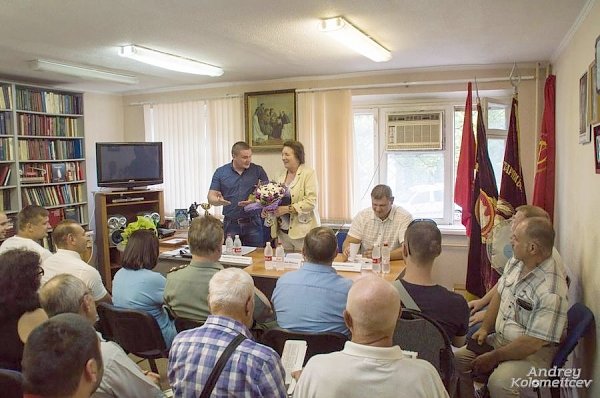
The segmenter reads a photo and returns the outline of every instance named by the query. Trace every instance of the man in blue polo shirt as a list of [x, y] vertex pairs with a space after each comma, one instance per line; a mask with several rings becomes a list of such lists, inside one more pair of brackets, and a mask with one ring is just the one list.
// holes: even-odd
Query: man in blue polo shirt
[[260, 216], [260, 210], [246, 212], [243, 207], [251, 203], [248, 198], [259, 181], [268, 182], [268, 176], [261, 166], [252, 163], [252, 150], [246, 142], [241, 141], [235, 143], [232, 147], [232, 162], [218, 168], [214, 173], [207, 198], [210, 204], [216, 206], [223, 206], [225, 236], [230, 235], [239, 235], [243, 245], [258, 247], [264, 246], [263, 222]]

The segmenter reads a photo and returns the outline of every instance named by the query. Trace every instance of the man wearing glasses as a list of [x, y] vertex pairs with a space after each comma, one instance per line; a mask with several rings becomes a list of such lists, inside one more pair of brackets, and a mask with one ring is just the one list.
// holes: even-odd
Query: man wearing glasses
[[17, 217], [17, 231], [15, 235], [5, 240], [0, 247], [0, 254], [12, 249], [23, 249], [35, 252], [39, 254], [42, 261], [51, 256], [52, 254], [49, 250], [37, 243], [47, 236], [50, 226], [49, 222], [48, 211], [42, 207], [35, 205], [30, 205], [23, 208], [19, 213]]

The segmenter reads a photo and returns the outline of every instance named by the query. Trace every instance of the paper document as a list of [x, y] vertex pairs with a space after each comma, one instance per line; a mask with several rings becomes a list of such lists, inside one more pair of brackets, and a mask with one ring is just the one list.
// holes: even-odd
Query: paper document
[[287, 340], [285, 343], [283, 352], [281, 358], [282, 363], [285, 370], [285, 383], [288, 387], [288, 395], [292, 393], [296, 383], [291, 374], [295, 371], [302, 369], [307, 348], [307, 342], [302, 340]]
[[338, 271], [357, 272], [361, 272], [362, 268], [362, 263], [350, 262], [333, 262], [332, 267]]
[[413, 359], [417, 359], [418, 355], [418, 353], [414, 351], [412, 351], [402, 350], [402, 353], [407, 356]]

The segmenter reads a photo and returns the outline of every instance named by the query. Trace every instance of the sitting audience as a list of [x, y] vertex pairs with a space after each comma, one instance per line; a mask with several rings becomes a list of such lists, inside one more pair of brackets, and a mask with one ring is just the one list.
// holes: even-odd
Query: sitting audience
[[444, 287], [435, 283], [432, 278], [432, 270], [435, 260], [441, 253], [441, 234], [434, 220], [414, 220], [409, 225], [405, 233], [403, 248], [403, 254], [406, 265], [406, 271], [402, 279], [392, 282], [400, 294], [401, 301], [404, 307], [420, 311], [437, 321], [443, 328], [455, 347], [460, 347], [464, 345], [468, 327], [469, 311], [466, 300], [460, 295], [449, 291]]
[[0, 367], [20, 371], [24, 345], [30, 333], [34, 328], [49, 318], [41, 307], [37, 291], [40, 286], [40, 280], [43, 270], [39, 265], [40, 257], [36, 252], [18, 249], [13, 249], [0, 254]]
[[12, 222], [7, 216], [4, 212], [0, 211], [0, 240], [1, 240], [5, 239], [8, 232], [12, 227]]
[[175, 397], [196, 398], [201, 394], [215, 365], [227, 347], [235, 340], [241, 338], [241, 343], [235, 348], [220, 374], [210, 396], [263, 397], [287, 397], [284, 382], [284, 370], [279, 357], [275, 351], [254, 341], [248, 328], [253, 324], [254, 288], [253, 281], [249, 274], [237, 268], [227, 268], [216, 273], [210, 280], [208, 297], [211, 314], [202, 327], [183, 331], [177, 335], [171, 348], [168, 364], [168, 378]]
[[[98, 333], [102, 357], [104, 365], [104, 375], [99, 387], [93, 395], [94, 398], [117, 398], [121, 397], [134, 398], [143, 398], [162, 397], [163, 395], [157, 384], [160, 378], [158, 374], [152, 373], [144, 374], [140, 368], [130, 359], [120, 346], [113, 342], [107, 341]], [[81, 315], [93, 326], [98, 316], [96, 306], [87, 287], [80, 279], [68, 274], [61, 274], [54, 277], [40, 289], [40, 301], [47, 314], [52, 317], [64, 313], [72, 313]]]
[[519, 397], [520, 387], [511, 381], [527, 377], [533, 368], [548, 369], [567, 324], [567, 288], [565, 279], [552, 255], [554, 236], [554, 231], [548, 219], [533, 216], [524, 220], [517, 225], [511, 239], [515, 261], [509, 261], [498, 283], [481, 327], [472, 337], [480, 346], [485, 342], [494, 349], [479, 355], [468, 349], [469, 345], [457, 351], [455, 357], [460, 378], [460, 396], [467, 398], [474, 396], [473, 375], [492, 373], [488, 380], [487, 387], [492, 398], [509, 397]]
[[309, 332], [340, 332], [348, 335], [348, 331], [342, 314], [346, 304], [347, 297], [352, 281], [337, 274], [332, 264], [337, 254], [337, 241], [332, 229], [324, 227], [315, 227], [305, 237], [302, 251], [305, 261], [299, 270], [283, 274], [277, 281], [272, 298], [278, 325], [283, 328], [296, 331]]
[[[188, 233], [188, 243], [192, 258], [189, 264], [172, 268], [168, 273], [164, 293], [164, 301], [175, 316], [200, 322], [204, 322], [210, 314], [207, 297], [208, 293], [208, 287], [211, 277], [224, 268], [218, 261], [222, 253], [222, 246], [224, 234], [222, 222], [212, 216], [196, 217], [191, 223]], [[258, 322], [264, 322], [272, 319], [272, 308], [267, 298], [259, 290], [255, 288], [256, 302], [254, 313], [254, 319]]]
[[79, 398], [90, 397], [100, 384], [103, 373], [103, 366], [98, 337], [92, 325], [78, 314], [61, 314], [52, 318], [36, 328], [31, 334], [25, 346], [23, 357], [23, 384], [24, 398]]
[[42, 285], [56, 275], [64, 273], [70, 274], [82, 280], [90, 290], [93, 297], [96, 302], [106, 302], [111, 303], [112, 299], [110, 295], [103, 284], [101, 276], [97, 269], [84, 262], [81, 256], [86, 252], [88, 241], [85, 231], [75, 220], [65, 219], [58, 223], [52, 233], [53, 241], [57, 248], [57, 252], [53, 254], [42, 262], [45, 273], [42, 279]]
[[17, 214], [17, 230], [15, 235], [5, 240], [0, 246], [0, 254], [11, 249], [23, 249], [36, 252], [40, 257], [42, 262], [52, 254], [48, 249], [40, 245], [39, 241], [47, 236], [48, 231], [51, 227], [49, 223], [48, 211], [43, 207], [35, 205], [27, 205]]
[[348, 257], [350, 249], [350, 243], [354, 243], [361, 244], [361, 252], [366, 257], [370, 257], [374, 244], [383, 247], [384, 243], [388, 243], [391, 251], [390, 256], [391, 260], [403, 259], [401, 244], [404, 238], [405, 231], [412, 219], [411, 214], [400, 206], [393, 205], [394, 199], [391, 188], [382, 184], [374, 187], [371, 193], [371, 197], [372, 207], [359, 212], [354, 218], [347, 236], [343, 244], [343, 254]]
[[338, 397], [353, 398], [372, 397], [425, 398], [448, 397], [438, 373], [430, 363], [424, 360], [407, 357], [397, 345], [393, 345], [393, 337], [400, 310], [400, 301], [397, 291], [386, 281], [376, 276], [369, 276], [357, 280], [350, 290], [344, 316], [345, 321], [352, 334], [352, 341], [346, 342], [343, 351], [314, 356], [310, 359], [301, 374], [294, 394], [296, 398]]
[[170, 347], [177, 332], [174, 324], [163, 307], [163, 294], [166, 283], [165, 277], [159, 273], [151, 271], [156, 267], [159, 254], [159, 242], [154, 230], [138, 230], [132, 233], [125, 248], [121, 262], [121, 268], [115, 275], [113, 282], [113, 297], [115, 306], [143, 311], [147, 312], [155, 318], [161, 330], [166, 346]]

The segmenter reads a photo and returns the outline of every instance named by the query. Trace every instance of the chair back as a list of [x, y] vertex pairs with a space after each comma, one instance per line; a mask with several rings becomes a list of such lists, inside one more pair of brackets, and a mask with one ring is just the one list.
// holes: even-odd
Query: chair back
[[23, 398], [22, 381], [23, 383], [22, 374], [19, 372], [14, 370], [4, 369], [0, 369], [0, 391], [2, 391], [2, 397], [9, 398]]
[[594, 324], [594, 315], [588, 307], [581, 303], [574, 303], [568, 311], [567, 316], [567, 333], [565, 339], [561, 342], [552, 362], [552, 366], [563, 367], [569, 355], [577, 345], [579, 341], [586, 333], [590, 327], [590, 326]]
[[402, 317], [398, 320], [394, 334], [393, 343], [400, 346], [403, 350], [414, 351], [418, 353], [418, 358], [423, 359], [431, 363], [439, 373], [443, 383], [448, 392], [454, 391], [456, 386], [457, 379], [457, 375], [455, 371], [454, 358], [450, 340], [441, 326], [433, 319], [421, 312], [402, 308]]
[[278, 328], [266, 330], [261, 339], [262, 344], [272, 347], [281, 357], [286, 340], [303, 340], [307, 342], [307, 350], [304, 362], [304, 366], [310, 358], [315, 355], [340, 351], [344, 348], [344, 344], [348, 339], [344, 334], [336, 332], [322, 332], [318, 333], [306, 332], [296, 332]]
[[191, 319], [179, 317], [176, 317], [174, 320], [175, 327], [178, 333], [185, 330], [196, 328], [201, 326], [205, 323], [203, 322]]
[[100, 318], [100, 322], [106, 334], [110, 339], [118, 344], [126, 351], [146, 359], [168, 357], [168, 350], [157, 322], [151, 315], [144, 311], [129, 309], [119, 308], [107, 303], [98, 303], [98, 313]]

